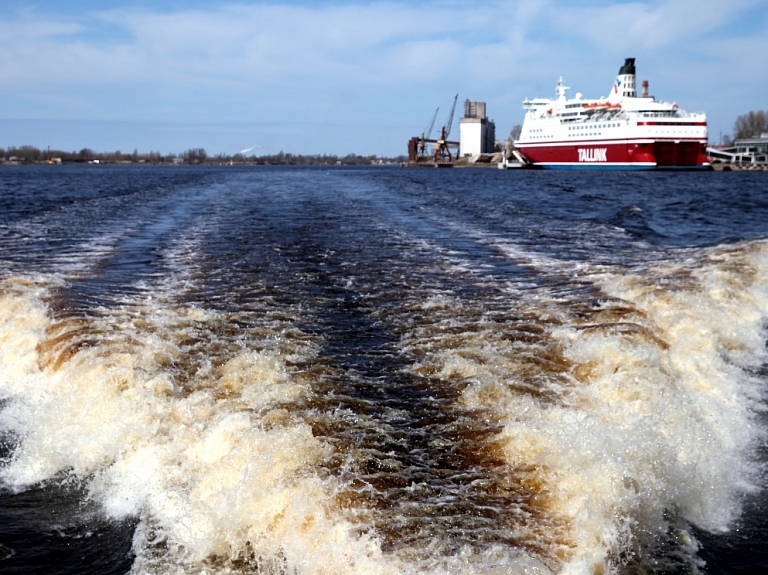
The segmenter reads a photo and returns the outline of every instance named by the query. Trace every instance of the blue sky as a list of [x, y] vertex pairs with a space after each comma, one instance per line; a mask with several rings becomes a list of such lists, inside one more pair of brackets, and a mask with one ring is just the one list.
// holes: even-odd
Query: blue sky
[[638, 82], [648, 79], [651, 94], [689, 111], [707, 111], [711, 142], [731, 132], [737, 115], [768, 107], [768, 3], [764, 0], [639, 0], [632, 2], [593, 0], [470, 0], [261, 2], [116, 0], [112, 2], [35, 0], [11, 4], [0, 12], [0, 147], [23, 145], [69, 150], [178, 153], [201, 146], [210, 154], [232, 154], [248, 148], [256, 155], [282, 151], [306, 154], [405, 155], [407, 139], [423, 132], [439, 105], [437, 125], [445, 122], [455, 94], [459, 94], [454, 133], [466, 99], [484, 101], [501, 140], [522, 120], [524, 97], [552, 97], [558, 76], [587, 98], [606, 95], [625, 57], [636, 57]]

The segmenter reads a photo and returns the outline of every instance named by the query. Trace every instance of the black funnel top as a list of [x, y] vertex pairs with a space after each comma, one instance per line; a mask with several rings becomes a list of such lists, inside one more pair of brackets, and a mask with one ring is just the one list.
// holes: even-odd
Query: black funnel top
[[619, 75], [635, 75], [635, 58], [626, 58], [624, 64], [619, 71]]

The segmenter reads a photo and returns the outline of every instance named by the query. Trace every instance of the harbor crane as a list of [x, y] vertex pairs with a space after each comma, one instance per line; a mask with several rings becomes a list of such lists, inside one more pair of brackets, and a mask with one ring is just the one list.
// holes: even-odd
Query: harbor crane
[[[452, 167], [453, 157], [449, 147], [457, 149], [460, 142], [448, 141], [451, 130], [458, 94], [455, 95], [447, 124], [442, 127], [439, 139], [432, 139], [432, 132], [440, 107], [436, 109], [427, 128], [421, 135], [410, 138], [408, 142], [408, 160], [410, 164], [434, 165], [438, 167]], [[432, 143], [432, 153], [428, 154], [427, 145]]]
[[449, 116], [447, 124], [442, 127], [440, 138], [435, 142], [434, 151], [434, 162], [443, 162], [447, 159], [448, 163], [452, 161], [452, 156], [448, 145], [456, 145], [457, 143], [448, 141], [452, 125], [458, 94], [456, 94]]
[[426, 157], [427, 142], [431, 141], [431, 136], [436, 118], [440, 108], [438, 106], [435, 111], [430, 123], [427, 128], [422, 134], [419, 145], [419, 155], [422, 157]]

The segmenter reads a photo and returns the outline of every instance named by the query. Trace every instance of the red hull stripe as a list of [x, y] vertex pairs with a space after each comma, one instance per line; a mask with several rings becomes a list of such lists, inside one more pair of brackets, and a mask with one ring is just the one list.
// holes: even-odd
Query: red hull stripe
[[612, 165], [681, 166], [696, 166], [707, 165], [709, 161], [705, 153], [706, 140], [656, 140], [613, 142], [604, 142], [594, 141], [578, 143], [518, 144], [518, 150], [533, 164], [567, 164], [594, 167], [601, 165]]

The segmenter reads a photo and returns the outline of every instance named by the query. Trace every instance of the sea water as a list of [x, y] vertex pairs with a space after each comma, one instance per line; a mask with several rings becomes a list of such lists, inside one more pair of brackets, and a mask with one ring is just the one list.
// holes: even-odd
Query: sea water
[[526, 171], [365, 168], [40, 166], [0, 168], [0, 573], [502, 574], [715, 573], [751, 572], [768, 567], [765, 478], [768, 288], [768, 181], [762, 173], [561, 173]]

